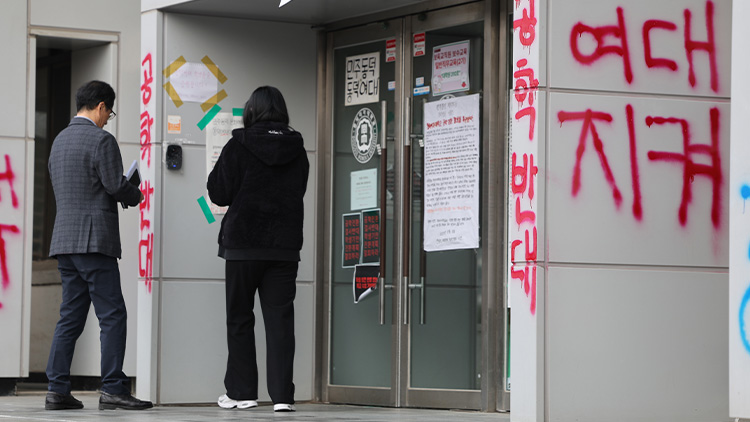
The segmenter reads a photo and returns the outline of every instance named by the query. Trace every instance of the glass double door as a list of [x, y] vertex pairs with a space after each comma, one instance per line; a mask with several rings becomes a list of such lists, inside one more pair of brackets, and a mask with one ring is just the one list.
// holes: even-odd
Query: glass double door
[[486, 69], [484, 61], [485, 25], [484, 3], [479, 2], [329, 33], [327, 63], [327, 88], [331, 166], [330, 170], [328, 262], [323, 399], [328, 402], [394, 406], [479, 409], [483, 384], [482, 345], [482, 302], [482, 211], [487, 205], [482, 193], [482, 158], [485, 140], [482, 100]]

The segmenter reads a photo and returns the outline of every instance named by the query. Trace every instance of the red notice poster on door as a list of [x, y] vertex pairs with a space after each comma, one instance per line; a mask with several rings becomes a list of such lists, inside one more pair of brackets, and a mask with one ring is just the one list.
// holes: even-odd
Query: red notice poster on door
[[355, 268], [353, 284], [354, 303], [357, 303], [376, 289], [379, 276], [379, 266], [375, 265], [357, 265]]
[[380, 216], [380, 210], [377, 209], [371, 210], [362, 211], [362, 255], [361, 262], [364, 264], [374, 264], [380, 262], [379, 252], [379, 245], [380, 224], [379, 220]]
[[360, 263], [361, 243], [361, 228], [360, 213], [353, 213], [351, 214], [345, 214], [342, 216], [343, 242], [343, 257], [342, 268], [352, 267]]

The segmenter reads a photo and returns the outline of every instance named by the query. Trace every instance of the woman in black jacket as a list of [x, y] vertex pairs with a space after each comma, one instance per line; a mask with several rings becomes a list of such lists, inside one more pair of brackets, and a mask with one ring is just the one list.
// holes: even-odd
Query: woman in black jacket
[[247, 102], [243, 114], [244, 128], [235, 129], [208, 178], [207, 186], [210, 199], [217, 205], [230, 207], [222, 221], [218, 239], [220, 256], [226, 260], [226, 298], [228, 358], [225, 380], [226, 393], [217, 402], [223, 408], [249, 408], [257, 406], [258, 384], [254, 331], [255, 316], [253, 311], [255, 292], [258, 291], [265, 324], [267, 351], [267, 386], [276, 411], [294, 411], [293, 363], [295, 347], [293, 302], [296, 292], [296, 279], [303, 237], [303, 197], [306, 190], [309, 166], [302, 135], [289, 127], [289, 118], [284, 98], [278, 89], [267, 85], [255, 90]]

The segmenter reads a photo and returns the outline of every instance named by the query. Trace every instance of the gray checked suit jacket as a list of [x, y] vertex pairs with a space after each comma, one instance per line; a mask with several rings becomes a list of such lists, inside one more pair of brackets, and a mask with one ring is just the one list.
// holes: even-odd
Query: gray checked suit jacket
[[102, 129], [86, 118], [74, 117], [67, 128], [59, 133], [52, 146], [48, 166], [55, 196], [57, 209], [49, 256], [64, 254], [98, 253], [117, 258], [121, 258], [121, 248], [117, 202], [132, 206], [137, 205], [140, 199], [140, 189], [129, 183], [123, 174], [123, 166], [119, 147], [113, 135]]

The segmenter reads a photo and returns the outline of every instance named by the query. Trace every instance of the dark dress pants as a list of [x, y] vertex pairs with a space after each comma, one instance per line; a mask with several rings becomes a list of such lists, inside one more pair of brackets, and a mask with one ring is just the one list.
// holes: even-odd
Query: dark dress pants
[[229, 397], [235, 400], [258, 400], [258, 373], [256, 360], [254, 300], [256, 290], [258, 291], [265, 327], [267, 351], [267, 384], [270, 397], [274, 403], [294, 404], [293, 366], [295, 347], [293, 302], [296, 294], [296, 279], [298, 268], [298, 262], [288, 261], [238, 261], [226, 260], [226, 298], [228, 357], [225, 385]]
[[102, 391], [111, 394], [130, 394], [130, 382], [122, 370], [125, 351], [127, 313], [121, 289], [120, 275], [116, 258], [98, 254], [57, 255], [59, 271], [62, 279], [62, 303], [60, 309], [60, 318], [55, 330], [46, 372], [49, 382], [48, 390], [63, 394], [69, 394], [71, 390], [70, 369], [76, 342], [84, 328], [91, 302], [100, 325]]

